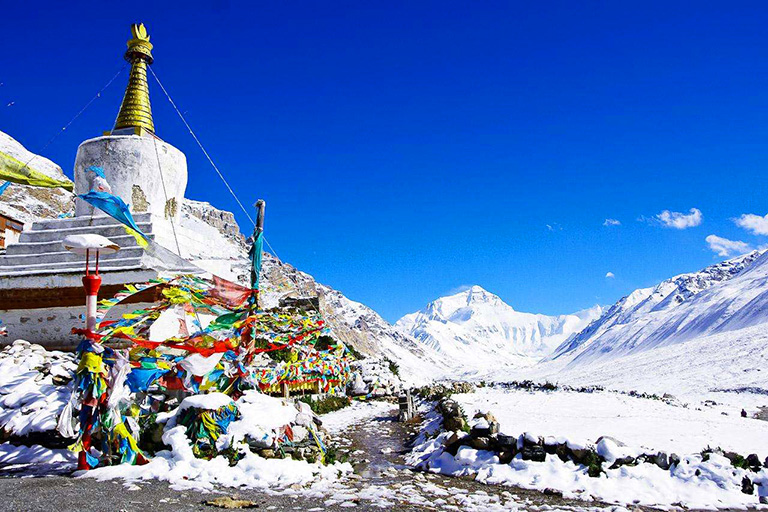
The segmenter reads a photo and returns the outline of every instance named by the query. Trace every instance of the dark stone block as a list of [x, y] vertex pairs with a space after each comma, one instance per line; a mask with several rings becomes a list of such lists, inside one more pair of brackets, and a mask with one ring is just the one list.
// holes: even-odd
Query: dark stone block
[[516, 450], [517, 442], [517, 438], [515, 437], [503, 434], [498, 434], [496, 438], [496, 443], [501, 449], [512, 450]]
[[536, 445], [531, 445], [527, 446], [524, 446], [521, 452], [523, 460], [528, 460], [542, 462], [546, 460], [546, 453], [542, 446]]
[[741, 489], [742, 493], [750, 495], [754, 494], [754, 485], [752, 481], [746, 476], [744, 476], [742, 480], [742, 487]]

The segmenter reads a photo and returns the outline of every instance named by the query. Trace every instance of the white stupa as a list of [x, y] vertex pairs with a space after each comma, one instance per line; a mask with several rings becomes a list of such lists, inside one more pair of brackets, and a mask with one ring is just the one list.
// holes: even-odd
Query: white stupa
[[[103, 282], [99, 298], [111, 297], [127, 284], [147, 281], [174, 270], [149, 256], [122, 224], [77, 198], [75, 218], [52, 219], [35, 222], [30, 230], [22, 233], [18, 243], [8, 247], [5, 255], [0, 257], [0, 317], [9, 332], [8, 340], [23, 339], [52, 348], [72, 348], [80, 339], [69, 332], [80, 320], [84, 295], [81, 280], [84, 269], [84, 258], [67, 251], [61, 243], [69, 235], [94, 234], [107, 237], [121, 247], [117, 253], [103, 256], [100, 267]], [[102, 136], [84, 141], [78, 148], [74, 170], [75, 194], [84, 194], [94, 189], [110, 191], [128, 203], [139, 228], [146, 234], [165, 247], [175, 250], [181, 206], [187, 183], [187, 167], [185, 154], [155, 135], [147, 79], [147, 66], [152, 63], [152, 45], [143, 25], [134, 25], [125, 58], [131, 63], [130, 77], [115, 126]]]

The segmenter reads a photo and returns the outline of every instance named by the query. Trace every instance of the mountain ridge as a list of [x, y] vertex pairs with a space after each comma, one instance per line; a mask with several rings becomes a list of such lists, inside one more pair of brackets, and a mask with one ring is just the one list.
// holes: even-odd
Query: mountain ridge
[[[762, 303], [756, 318], [754, 308], [741, 302], [739, 297], [746, 289], [757, 290], [764, 274], [768, 276], [768, 258], [764, 252], [752, 252], [711, 265], [699, 271], [681, 274], [663, 281], [655, 286], [636, 290], [619, 300], [594, 322], [559, 346], [548, 359], [570, 358], [569, 366], [609, 358], [608, 353], [627, 354], [726, 330], [734, 330], [768, 320], [768, 313]], [[757, 272], [755, 283], [749, 280], [750, 272]], [[762, 294], [757, 291], [757, 297], [768, 296], [768, 287]], [[751, 314], [751, 323], [746, 321]]]

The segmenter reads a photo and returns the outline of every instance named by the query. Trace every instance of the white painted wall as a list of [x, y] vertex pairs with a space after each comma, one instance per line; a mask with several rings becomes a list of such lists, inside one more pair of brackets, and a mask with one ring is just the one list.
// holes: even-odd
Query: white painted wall
[[[168, 143], [150, 136], [124, 135], [109, 135], [86, 140], [79, 146], [75, 162], [75, 194], [84, 194], [91, 190], [93, 179], [97, 176], [92, 172], [87, 171], [90, 166], [102, 167], [113, 194], [119, 196], [129, 205], [133, 213], [148, 211], [156, 218], [169, 219], [168, 214], [175, 200], [175, 211], [172, 215], [174, 222], [178, 222], [188, 177], [186, 158], [183, 153]], [[89, 216], [94, 208], [80, 199], [76, 199], [76, 216]], [[146, 201], [147, 206], [141, 205], [140, 197]]]

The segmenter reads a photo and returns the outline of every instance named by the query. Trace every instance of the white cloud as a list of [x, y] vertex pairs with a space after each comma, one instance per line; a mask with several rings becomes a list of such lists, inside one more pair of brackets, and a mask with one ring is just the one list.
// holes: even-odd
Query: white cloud
[[737, 225], [757, 235], [768, 235], [768, 215], [764, 216], [753, 214], [742, 214], [740, 217], [733, 220]]
[[617, 226], [621, 225], [621, 222], [616, 219], [608, 218], [603, 222], [603, 226], [609, 227], [612, 226]]
[[750, 245], [742, 241], [734, 241], [712, 234], [705, 239], [710, 249], [720, 256], [726, 257], [732, 255], [740, 255], [748, 252], [753, 249]]
[[669, 210], [665, 210], [655, 216], [655, 219], [662, 223], [666, 227], [682, 230], [700, 225], [702, 221], [702, 214], [700, 210], [696, 208], [691, 208], [689, 213], [674, 212]]
[[607, 272], [605, 276], [607, 278], [615, 278], [615, 274], [612, 272]]

